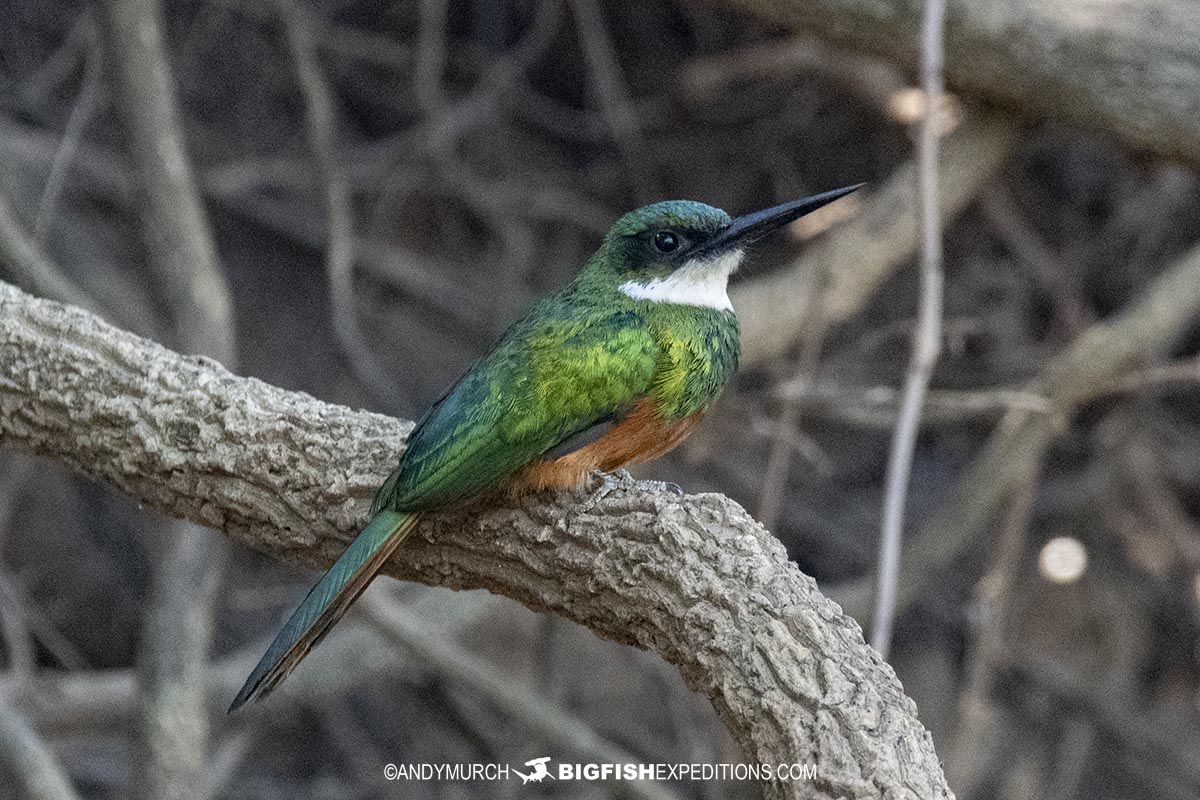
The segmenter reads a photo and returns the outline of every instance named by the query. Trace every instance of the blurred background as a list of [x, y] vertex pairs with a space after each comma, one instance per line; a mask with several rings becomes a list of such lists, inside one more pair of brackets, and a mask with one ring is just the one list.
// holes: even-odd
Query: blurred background
[[[620, 213], [657, 198], [694, 198], [738, 213], [865, 180], [868, 188], [760, 245], [732, 291], [747, 336], [743, 370], [696, 435], [669, 457], [636, 474], [733, 497], [772, 530], [802, 570], [867, 626], [885, 467], [917, 309], [914, 136], [927, 104], [914, 85], [916, 7], [863, 12], [852, 2], [741, 3], [599, 0], [266, 3], [243, 0], [169, 0], [162, 23], [183, 140], [216, 249], [208, 321], [160, 269], [145, 230], [128, 84], [153, 66], [130, 64], [112, 7], [57, 0], [5, 0], [0, 52], [0, 214], [42, 252], [41, 273], [0, 263], [0, 277], [33, 292], [87, 305], [115, 324], [179, 349], [220, 354], [237, 372], [339, 403], [414, 419], [535, 297], [568, 281]], [[1178, 272], [1166, 304], [1200, 298], [1198, 141], [1143, 109], [1156, 95], [1130, 90], [1192, 62], [1175, 22], [1200, 23], [1180, 4], [1094, 4], [1067, 0], [1054, 19], [1013, 12], [1027, 39], [971, 26], [970, 14], [991, 4], [956, 3], [947, 42], [949, 95], [935, 109], [940, 130], [946, 285], [944, 341], [915, 455], [899, 617], [891, 660], [934, 738], [952, 787], [963, 799], [1200, 797], [1200, 404], [1200, 329], [1192, 315], [1137, 302]], [[313, 657], [268, 703], [229, 718], [222, 710], [280, 622], [315, 578], [213, 537], [190, 555], [173, 550], [177, 526], [56, 464], [0, 449], [0, 683], [86, 799], [146, 796], [136, 676], [154, 610], [175, 592], [213, 620], [203, 682], [209, 728], [194, 798], [599, 796], [644, 791], [612, 784], [384, 782], [384, 763], [582, 760], [546, 736], [537, 715], [558, 714], [641, 762], [722, 762], [741, 758], [708, 704], [659, 659], [501, 598], [381, 581]], [[1065, 57], [1043, 63], [1038, 24], [1052, 49], [1130, 47], [1129, 74]], [[661, 786], [667, 797], [757, 798], [753, 783], [688, 782]], [[417, 620], [402, 637], [379, 621], [382, 606]], [[531, 692], [541, 703], [514, 714], [507, 691]], [[1022, 63], [999, 79], [1003, 67], [973, 36]], [[0, 770], [0, 798], [22, 796], [13, 777]], [[153, 581], [168, 561], [180, 571], [156, 592]], [[206, 583], [188, 587], [200, 561]]]

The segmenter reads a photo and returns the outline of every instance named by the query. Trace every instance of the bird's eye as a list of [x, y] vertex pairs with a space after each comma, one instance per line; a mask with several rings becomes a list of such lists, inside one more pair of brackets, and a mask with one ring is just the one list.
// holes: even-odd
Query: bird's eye
[[666, 253], [671, 253], [678, 249], [680, 245], [680, 238], [674, 232], [668, 231], [659, 231], [654, 234], [653, 241], [654, 246], [659, 252]]

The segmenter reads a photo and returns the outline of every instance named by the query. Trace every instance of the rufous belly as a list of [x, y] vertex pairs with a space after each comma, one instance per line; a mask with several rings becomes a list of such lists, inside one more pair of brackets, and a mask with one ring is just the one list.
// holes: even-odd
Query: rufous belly
[[603, 436], [583, 447], [554, 460], [535, 462], [524, 467], [508, 480], [509, 489], [516, 491], [530, 491], [548, 488], [570, 488], [581, 486], [592, 471], [611, 471], [628, 465], [646, 462], [664, 455], [686, 439], [703, 415], [703, 410], [678, 420], [665, 420], [658, 416], [651, 398], [646, 398], [638, 403], [622, 420]]

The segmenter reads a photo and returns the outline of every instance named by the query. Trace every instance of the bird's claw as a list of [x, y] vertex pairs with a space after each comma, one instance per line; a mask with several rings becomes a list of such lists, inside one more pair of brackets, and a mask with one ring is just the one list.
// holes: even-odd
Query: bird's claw
[[651, 480], [638, 480], [635, 485], [640, 489], [652, 491], [666, 491], [681, 497], [685, 494], [683, 488], [677, 483], [667, 481]]

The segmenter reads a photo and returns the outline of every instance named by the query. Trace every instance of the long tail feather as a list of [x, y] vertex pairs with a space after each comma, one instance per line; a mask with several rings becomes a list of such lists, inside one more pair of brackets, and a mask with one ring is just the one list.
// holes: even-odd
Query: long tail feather
[[415, 525], [419, 515], [384, 510], [376, 514], [335, 563], [309, 592], [257, 664], [228, 710], [233, 712], [248, 701], [263, 699], [286, 677], [321, 640], [367, 587], [375, 575]]

